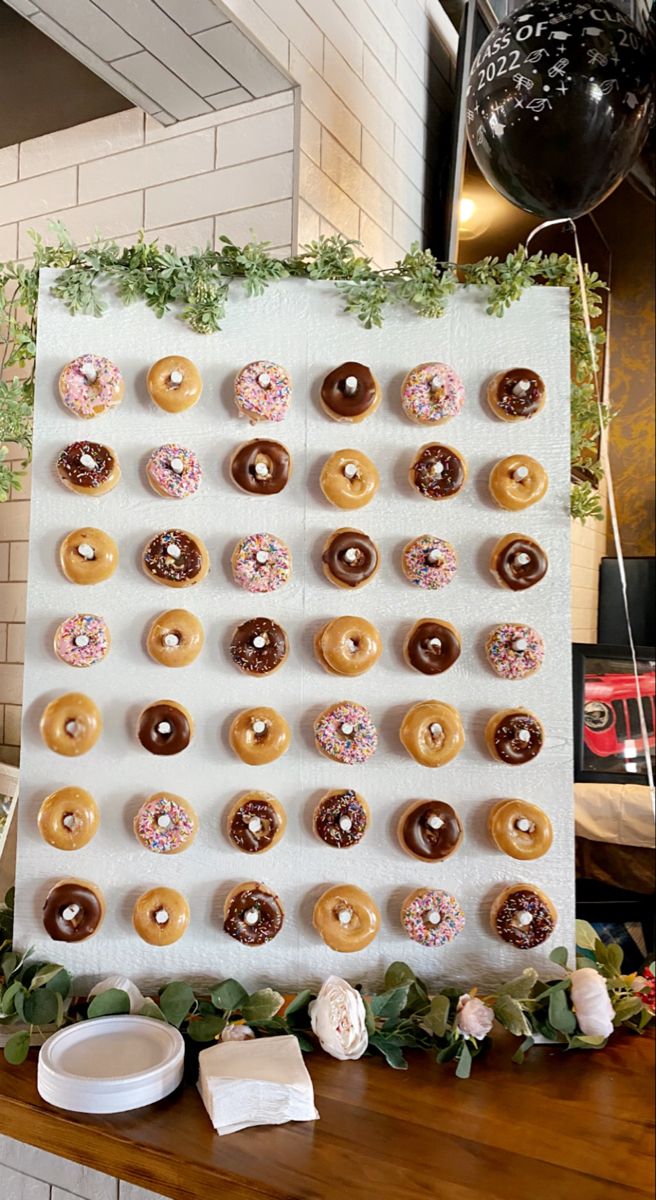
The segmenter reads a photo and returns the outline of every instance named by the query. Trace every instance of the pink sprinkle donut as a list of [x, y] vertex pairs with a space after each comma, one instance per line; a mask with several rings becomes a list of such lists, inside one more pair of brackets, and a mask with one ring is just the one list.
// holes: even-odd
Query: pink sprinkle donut
[[167, 498], [183, 499], [196, 493], [201, 485], [202, 471], [198, 458], [193, 451], [174, 443], [169, 443], [159, 447], [152, 452], [147, 464], [147, 477], [154, 491]]
[[464, 403], [465, 396], [463, 383], [453, 368], [441, 362], [430, 362], [418, 365], [408, 372], [401, 387], [401, 401], [403, 410], [408, 418], [417, 424], [441, 424], [458, 415]]
[[259, 533], [246, 536], [237, 543], [233, 552], [231, 561], [234, 581], [239, 586], [251, 593], [267, 593], [277, 590], [288, 582], [291, 575], [292, 563], [290, 550], [282, 540], [268, 533]]
[[54, 638], [54, 650], [59, 659], [70, 666], [82, 668], [91, 666], [105, 658], [109, 651], [111, 642], [109, 630], [105, 621], [99, 616], [84, 613], [75, 615], [65, 620], [59, 625]]
[[411, 584], [426, 590], [435, 590], [443, 587], [450, 583], [456, 573], [458, 565], [456, 551], [449, 542], [429, 535], [423, 535], [406, 544], [402, 556], [402, 569]]
[[377, 748], [378, 740], [376, 728], [366, 707], [351, 701], [344, 701], [333, 705], [320, 714], [314, 724], [314, 732], [317, 749], [325, 756], [335, 761], [350, 765], [363, 763], [374, 754]]
[[528, 677], [538, 671], [544, 659], [544, 643], [539, 633], [529, 625], [508, 623], [499, 625], [492, 629], [486, 641], [485, 650], [488, 662], [495, 673], [503, 679], [516, 680]]
[[124, 380], [117, 366], [106, 358], [92, 354], [85, 354], [69, 362], [61, 372], [59, 380], [59, 392], [63, 403], [73, 415], [85, 419], [93, 418], [116, 406], [121, 402], [124, 392]]
[[401, 924], [407, 936], [420, 945], [436, 948], [446, 944], [454, 939], [464, 928], [465, 920], [463, 911], [458, 901], [447, 892], [439, 889], [419, 888], [406, 898], [402, 906], [401, 915]]
[[171, 793], [161, 792], [150, 797], [140, 808], [134, 820], [134, 832], [139, 841], [151, 852], [163, 854], [176, 854], [187, 848], [194, 840], [198, 827], [198, 820], [192, 807], [180, 797]]
[[291, 379], [289, 373], [280, 365], [264, 360], [248, 363], [235, 378], [235, 403], [240, 414], [248, 417], [251, 424], [263, 421], [281, 422], [286, 415], [291, 399]]

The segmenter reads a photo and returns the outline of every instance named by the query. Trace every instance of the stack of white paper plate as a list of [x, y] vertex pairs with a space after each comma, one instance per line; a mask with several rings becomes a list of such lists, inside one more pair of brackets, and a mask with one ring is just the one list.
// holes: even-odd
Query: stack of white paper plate
[[41, 1097], [55, 1106], [78, 1112], [103, 1113], [126, 1111], [156, 1102], [171, 1093], [182, 1080], [184, 1060], [184, 1042], [179, 1030], [161, 1021], [145, 1017], [122, 1015], [87, 1020], [63, 1029], [51, 1037], [41, 1049], [38, 1065], [37, 1088]]

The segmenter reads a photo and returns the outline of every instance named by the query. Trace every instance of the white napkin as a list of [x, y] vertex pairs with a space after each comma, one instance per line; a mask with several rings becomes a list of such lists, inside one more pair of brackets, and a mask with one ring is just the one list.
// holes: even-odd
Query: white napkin
[[200, 1052], [198, 1088], [213, 1125], [219, 1134], [227, 1134], [252, 1126], [318, 1119], [319, 1115], [314, 1104], [313, 1087], [296, 1038], [292, 1034], [251, 1040], [221, 1043]]

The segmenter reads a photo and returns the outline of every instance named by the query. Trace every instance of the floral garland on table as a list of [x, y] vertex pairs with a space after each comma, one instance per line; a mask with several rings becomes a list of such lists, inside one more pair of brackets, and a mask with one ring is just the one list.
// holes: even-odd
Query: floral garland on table
[[[391, 268], [378, 271], [356, 243], [336, 235], [304, 245], [298, 254], [281, 260], [271, 256], [266, 242], [253, 242], [239, 248], [228, 237], [221, 237], [221, 248], [183, 254], [140, 237], [135, 245], [122, 249], [114, 241], [97, 241], [84, 251], [76, 247], [61, 222], [50, 223], [57, 243], [49, 246], [33, 232], [34, 252], [31, 265], [10, 262], [0, 265], [0, 327], [5, 331], [0, 360], [0, 500], [6, 500], [12, 488], [20, 489], [20, 473], [8, 463], [8, 443], [15, 443], [26, 452], [22, 470], [30, 462], [39, 269], [49, 267], [61, 269], [52, 291], [72, 313], [101, 316], [105, 306], [98, 285], [109, 281], [126, 305], [141, 299], [160, 317], [173, 308], [194, 331], [204, 334], [217, 332], [226, 310], [231, 279], [243, 279], [249, 296], [259, 296], [269, 284], [288, 276], [334, 281], [344, 300], [344, 307], [367, 328], [381, 325], [386, 309], [395, 304], [407, 305], [416, 315], [437, 319], [445, 313], [448, 299], [459, 283], [482, 287], [488, 293], [488, 313], [498, 317], [533, 284], [570, 288], [572, 380], [571, 403], [571, 460], [574, 476], [583, 478], [572, 485], [571, 510], [575, 519], [603, 518], [603, 508], [593, 483], [604, 474], [599, 459], [599, 416], [595, 397], [594, 377], [575, 258], [568, 255], [530, 255], [522, 245], [503, 260], [488, 257], [475, 264], [442, 263], [416, 244]], [[594, 321], [602, 313], [599, 292], [607, 287], [596, 274], [585, 268], [585, 289], [589, 314]], [[603, 328], [593, 327], [594, 355], [605, 339]], [[20, 374], [8, 375], [12, 368], [20, 368]]]
[[0, 1029], [22, 1024], [6, 1041], [3, 1054], [12, 1065], [24, 1062], [34, 1033], [47, 1035], [63, 1025], [104, 1016], [131, 1013], [169, 1022], [197, 1045], [281, 1034], [295, 1034], [304, 1053], [314, 1050], [315, 1038], [326, 1053], [340, 1060], [357, 1059], [366, 1053], [380, 1054], [392, 1068], [406, 1069], [405, 1049], [421, 1049], [434, 1054], [438, 1063], [454, 1062], [457, 1077], [468, 1078], [474, 1058], [489, 1045], [495, 1021], [522, 1040], [512, 1060], [519, 1064], [536, 1041], [547, 1040], [568, 1049], [601, 1049], [620, 1027], [641, 1034], [656, 1014], [656, 983], [653, 963], [640, 974], [621, 974], [623, 952], [617, 944], [603, 945], [588, 922], [577, 921], [578, 966], [571, 971], [565, 947], [554, 948], [549, 958], [560, 970], [557, 978], [542, 982], [532, 967], [490, 993], [445, 986], [432, 995], [424, 982], [403, 962], [395, 962], [386, 970], [382, 992], [370, 994], [333, 975], [317, 991], [306, 987], [289, 1000], [271, 986], [251, 994], [234, 978], [222, 981], [199, 995], [185, 982], [166, 983], [156, 999], [143, 996], [132, 980], [112, 976], [94, 987], [85, 1002], [71, 1000], [72, 976], [58, 964], [33, 961], [12, 951], [13, 894], [9, 893], [0, 912]]

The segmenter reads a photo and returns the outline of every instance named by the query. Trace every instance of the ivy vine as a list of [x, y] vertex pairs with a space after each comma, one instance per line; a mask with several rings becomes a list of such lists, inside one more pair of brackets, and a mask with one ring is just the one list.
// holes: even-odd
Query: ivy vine
[[[575, 259], [568, 255], [529, 254], [523, 245], [504, 259], [488, 257], [475, 264], [460, 265], [438, 262], [430, 251], [415, 246], [391, 268], [379, 271], [357, 243], [337, 235], [308, 243], [295, 255], [281, 260], [271, 256], [267, 242], [252, 242], [241, 247], [222, 236], [220, 248], [180, 254], [171, 246], [146, 241], [143, 235], [131, 247], [121, 248], [113, 241], [98, 240], [86, 249], [77, 248], [62, 223], [51, 222], [54, 245], [32, 232], [34, 252], [30, 265], [11, 262], [0, 264], [0, 323], [3, 333], [0, 367], [0, 500], [6, 500], [11, 488], [20, 489], [20, 477], [30, 460], [39, 270], [47, 266], [61, 271], [51, 290], [71, 314], [102, 315], [105, 305], [100, 284], [110, 282], [125, 305], [141, 300], [160, 317], [173, 309], [194, 332], [205, 334], [219, 332], [228, 302], [231, 279], [243, 280], [248, 295], [257, 296], [278, 279], [294, 277], [334, 281], [347, 310], [367, 328], [379, 327], [392, 305], [407, 306], [420, 317], [440, 318], [458, 284], [481, 287], [487, 292], [487, 313], [500, 318], [530, 285], [565, 286], [570, 292], [572, 380], [571, 407], [572, 516], [580, 520], [604, 517], [596, 484], [603, 474], [599, 456], [599, 422], [592, 361], [583, 318], [583, 306]], [[603, 280], [585, 268], [585, 289], [592, 321], [601, 316]], [[18, 469], [8, 464], [9, 443], [20, 446], [25, 456]], [[604, 329], [593, 324], [594, 357], [605, 340]]]

